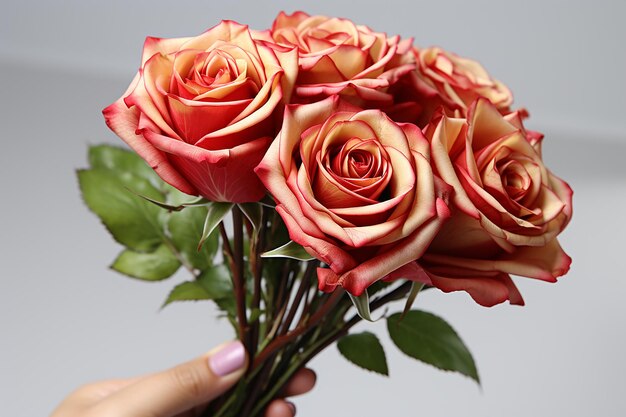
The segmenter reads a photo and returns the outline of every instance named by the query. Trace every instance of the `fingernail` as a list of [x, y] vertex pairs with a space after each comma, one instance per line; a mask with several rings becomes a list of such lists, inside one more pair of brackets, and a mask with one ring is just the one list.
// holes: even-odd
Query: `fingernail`
[[292, 416], [295, 416], [296, 412], [296, 407], [294, 403], [287, 401], [286, 402], [287, 406], [288, 405], [292, 412]]
[[245, 364], [245, 351], [244, 347], [240, 341], [234, 341], [225, 345], [217, 352], [211, 355], [209, 359], [209, 365], [214, 374], [218, 376], [225, 376], [240, 369]]

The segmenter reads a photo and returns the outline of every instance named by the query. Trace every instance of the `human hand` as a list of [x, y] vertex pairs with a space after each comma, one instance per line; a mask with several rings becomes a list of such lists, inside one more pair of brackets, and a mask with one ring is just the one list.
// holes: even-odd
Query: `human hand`
[[[190, 417], [199, 416], [209, 402], [225, 392], [238, 381], [245, 371], [248, 360], [246, 351], [240, 342], [234, 341], [219, 346], [198, 358], [162, 372], [135, 378], [103, 381], [86, 385], [76, 390], [65, 399], [52, 414], [51, 417]], [[309, 369], [302, 369], [292, 378], [283, 391], [284, 396], [292, 396], [302, 394], [311, 390], [315, 383], [315, 373]], [[265, 417], [293, 417], [295, 413], [295, 405], [282, 399], [276, 399], [267, 407]]]

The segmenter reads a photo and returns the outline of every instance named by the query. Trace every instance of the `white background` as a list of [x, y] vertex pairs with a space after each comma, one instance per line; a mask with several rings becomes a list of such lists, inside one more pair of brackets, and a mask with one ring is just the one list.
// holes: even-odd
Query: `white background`
[[318, 385], [312, 393], [297, 400], [299, 416], [341, 415], [346, 416], [622, 416], [626, 414], [626, 362], [624, 249], [626, 197], [626, 56], [625, 1], [455, 1], [441, 2], [359, 1], [358, 5], [337, 1], [266, 2], [164, 1], [22, 1], [18, 4], [2, 0], [0, 11], [0, 369], [0, 415], [10, 417], [45, 416], [73, 387], [91, 380], [139, 374], [182, 362], [233, 336], [226, 323], [218, 322], [209, 304], [179, 304], [157, 311], [169, 289], [186, 278], [183, 273], [163, 283], [149, 284], [122, 277], [106, 268], [120, 249], [81, 202], [73, 170], [85, 166], [86, 145], [100, 142], [121, 143], [104, 125], [99, 111], [122, 94], [137, 68], [144, 36], [193, 36], [227, 17], [260, 29], [269, 26], [277, 11], [300, 8], [309, 12], [345, 16], [380, 31], [414, 37], [422, 47], [435, 44], [478, 60], [515, 92], [516, 104], [531, 110], [530, 127], [547, 133], [544, 150], [547, 164], [574, 187], [574, 219], [560, 240], [573, 259], [572, 272], [555, 284], [516, 279], [528, 305], [523, 308], [505, 305], [487, 309], [474, 304], [466, 294], [444, 294], [431, 290], [419, 297], [418, 306], [448, 319], [474, 353], [483, 383], [482, 389], [463, 376], [441, 372], [402, 356], [389, 341], [383, 322], [360, 327], [379, 333], [387, 349], [391, 379], [371, 374], [344, 361], [333, 346], [311, 363], [318, 373]]

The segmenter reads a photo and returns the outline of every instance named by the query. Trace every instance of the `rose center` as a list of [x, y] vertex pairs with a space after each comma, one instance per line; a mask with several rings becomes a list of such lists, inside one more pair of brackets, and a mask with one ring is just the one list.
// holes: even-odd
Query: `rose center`
[[207, 56], [201, 53], [196, 59], [193, 72], [189, 74], [191, 79], [195, 82], [207, 88], [213, 88], [230, 83], [239, 75], [237, 66], [232, 62], [232, 58], [225, 56], [219, 51], [213, 51]]
[[372, 156], [368, 153], [360, 150], [356, 150], [358, 151], [351, 152], [349, 158], [349, 162], [351, 170], [356, 176], [361, 177], [365, 177], [369, 173], [372, 162]]
[[524, 197], [531, 185], [531, 179], [529, 174], [524, 166], [524, 164], [516, 160], [510, 160], [500, 166], [499, 169], [501, 173], [502, 183], [504, 189], [511, 199], [518, 201]]
[[363, 139], [354, 137], [347, 139], [338, 139], [336, 145], [327, 148], [324, 154], [318, 154], [317, 158], [319, 170], [313, 177], [313, 183], [316, 197], [329, 208], [352, 207], [372, 204], [384, 197], [392, 172], [388, 162], [389, 156], [384, 148], [377, 139]]
[[382, 171], [383, 164], [380, 163], [382, 158], [381, 151], [378, 141], [371, 139], [350, 138], [346, 143], [330, 152], [327, 157], [327, 167], [339, 178], [348, 179], [356, 179], [377, 178], [384, 174]]

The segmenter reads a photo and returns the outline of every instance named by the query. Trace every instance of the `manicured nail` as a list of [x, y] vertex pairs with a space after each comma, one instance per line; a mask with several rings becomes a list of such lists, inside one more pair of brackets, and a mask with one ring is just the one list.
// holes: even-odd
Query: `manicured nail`
[[292, 416], [295, 416], [296, 414], [296, 407], [294, 403], [287, 401], [286, 402], [286, 403], [290, 408], [292, 412]]
[[240, 341], [234, 341], [225, 345], [217, 352], [211, 355], [209, 359], [209, 365], [214, 374], [218, 376], [225, 376], [240, 369], [245, 364], [245, 349]]

